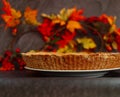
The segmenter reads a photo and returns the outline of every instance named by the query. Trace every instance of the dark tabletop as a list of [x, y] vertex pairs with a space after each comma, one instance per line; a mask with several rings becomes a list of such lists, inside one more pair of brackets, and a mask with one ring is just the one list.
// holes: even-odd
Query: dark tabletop
[[14, 71], [0, 72], [0, 97], [120, 97], [120, 73], [115, 71], [108, 72], [108, 73], [101, 77], [96, 78], [96, 77], [89, 77], [69, 76], [58, 76], [55, 74], [50, 73], [46, 72], [34, 71], [28, 70], [25, 70], [21, 71]]

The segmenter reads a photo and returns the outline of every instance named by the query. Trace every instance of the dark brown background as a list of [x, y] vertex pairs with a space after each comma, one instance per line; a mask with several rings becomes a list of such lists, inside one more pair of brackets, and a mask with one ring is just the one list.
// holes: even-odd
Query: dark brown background
[[[76, 6], [77, 8], [81, 8], [85, 10], [84, 13], [87, 16], [97, 16], [103, 14], [101, 13], [105, 13], [109, 15], [117, 16], [117, 24], [120, 28], [120, 0], [8, 0], [14, 8], [15, 8], [19, 10], [24, 11], [25, 7], [28, 6], [29, 6], [34, 9], [38, 9], [39, 11], [38, 17], [37, 17], [40, 22], [41, 19], [40, 14], [44, 12], [45, 13], [58, 13], [60, 9], [64, 8], [62, 7], [69, 8]], [[30, 33], [23, 35], [16, 43], [13, 48], [17, 48], [17, 47], [21, 48], [22, 52], [25, 52], [30, 50], [31, 49], [38, 49], [42, 47], [43, 43], [43, 41], [41, 39], [39, 34], [37, 33]], [[5, 49], [7, 49], [9, 43], [12, 38], [11, 34], [10, 33], [9, 29], [5, 30], [4, 27], [5, 26], [0, 25], [0, 54], [2, 54], [3, 53]], [[27, 30], [27, 27], [23, 27], [23, 25], [20, 29], [21, 32]], [[2, 12], [1, 10], [2, 6], [2, 0], [0, 0], [0, 15]], [[0, 24], [3, 24], [3, 22], [1, 18], [0, 19]]]

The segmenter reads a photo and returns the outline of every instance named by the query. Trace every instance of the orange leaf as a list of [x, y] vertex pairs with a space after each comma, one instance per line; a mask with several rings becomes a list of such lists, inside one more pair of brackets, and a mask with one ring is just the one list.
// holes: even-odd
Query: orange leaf
[[29, 24], [37, 25], [41, 24], [36, 20], [38, 19], [36, 19], [38, 11], [37, 10], [33, 10], [29, 7], [28, 6], [25, 10], [24, 14], [25, 22]]
[[18, 25], [19, 23], [20, 25], [20, 20], [15, 18], [15, 17], [4, 14], [0, 16], [2, 17], [2, 18], [5, 22], [7, 27], [14, 27]]
[[86, 19], [84, 18], [86, 17], [81, 14], [83, 14], [83, 10], [78, 10], [75, 8], [74, 7], [72, 14], [70, 16], [70, 20], [73, 20], [78, 21]]
[[75, 32], [75, 29], [81, 29], [82, 30], [83, 29], [80, 23], [79, 22], [70, 20], [69, 22], [68, 20], [67, 29], [71, 32]]
[[3, 10], [5, 13], [1, 15], [2, 18], [5, 22], [7, 27], [13, 27], [17, 26], [20, 22], [19, 18], [21, 17], [21, 12], [19, 11], [14, 10], [16, 9], [11, 8], [11, 5], [9, 4], [10, 3], [5, 0], [3, 0], [3, 6], [4, 4], [3, 9]]

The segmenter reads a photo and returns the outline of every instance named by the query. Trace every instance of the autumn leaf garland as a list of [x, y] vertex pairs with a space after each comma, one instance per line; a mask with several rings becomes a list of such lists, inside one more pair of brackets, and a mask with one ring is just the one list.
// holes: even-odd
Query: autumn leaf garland
[[3, 4], [3, 8], [2, 9], [4, 13], [1, 16], [4, 21], [6, 25], [6, 28], [10, 28], [12, 29], [12, 33], [13, 35], [17, 35], [17, 32], [19, 32], [17, 28], [18, 26], [23, 24], [23, 23], [27, 25], [35, 26], [36, 29], [40, 34], [45, 43], [45, 44], [41, 50], [44, 51], [60, 52], [64, 53], [69, 52], [77, 52], [86, 51], [90, 52], [101, 51], [120, 51], [120, 29], [116, 26], [115, 21], [116, 21], [116, 17], [110, 16], [105, 15], [107, 14], [103, 14], [99, 16], [95, 16], [87, 17], [83, 15], [83, 11], [84, 12], [81, 8], [79, 11], [76, 7], [68, 9], [63, 8], [58, 14], [44, 14], [46, 13], [41, 14], [43, 21], [41, 22], [40, 23], [37, 19], [38, 10], [32, 9], [28, 6], [28, 8], [27, 6], [23, 13], [19, 10], [14, 9], [7, 0], [2, 0]]
[[[2, 0], [3, 4], [3, 8], [2, 9], [4, 13], [1, 15], [1, 17], [4, 21], [6, 24], [6, 28], [11, 28], [12, 30], [12, 34], [15, 35], [16, 35], [17, 31], [17, 26], [18, 26], [23, 23], [34, 25], [39, 25], [39, 23], [36, 18], [37, 16], [37, 10], [33, 10], [29, 7], [26, 7], [26, 8], [23, 14], [22, 15], [21, 11], [14, 9], [7, 0]], [[24, 19], [22, 22], [22, 18], [24, 18]]]
[[37, 25], [41, 24], [37, 21], [36, 16], [37, 18], [37, 12], [38, 14], [37, 10], [33, 10], [29, 7], [28, 6], [25, 10], [24, 14], [25, 22], [28, 24]]
[[[52, 14], [48, 15], [46, 14], [42, 14], [43, 18], [43, 22], [38, 27], [39, 32], [42, 34], [44, 41], [50, 46], [47, 46], [48, 48], [45, 47], [44, 51], [52, 51], [65, 53], [70, 52], [78, 52], [85, 51], [89, 52], [104, 51], [119, 51], [120, 45], [119, 38], [117, 37], [120, 37], [120, 31], [117, 27], [115, 23], [116, 17], [110, 16], [105, 15], [107, 14], [103, 14], [99, 16], [97, 16], [85, 17], [83, 14], [83, 10], [78, 10], [75, 8], [67, 9], [63, 8], [60, 12], [59, 14]], [[62, 29], [63, 27], [64, 28], [62, 31], [58, 32], [56, 30]], [[52, 40], [57, 40], [53, 44]], [[51, 37], [52, 35], [52, 39]], [[51, 43], [52, 41], [52, 45]]]

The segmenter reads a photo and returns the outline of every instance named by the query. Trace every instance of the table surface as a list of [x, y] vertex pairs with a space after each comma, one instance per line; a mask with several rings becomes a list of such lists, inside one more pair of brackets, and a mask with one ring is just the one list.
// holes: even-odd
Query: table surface
[[[70, 75], [63, 75], [65, 74], [63, 73], [64, 74], [58, 73], [47, 72], [41, 71], [35, 71], [24, 69], [26, 70], [22, 70], [8, 71], [1, 71], [0, 73], [0, 77], [69, 77]], [[120, 76], [120, 71], [119, 70], [117, 71], [111, 71], [106, 73], [105, 75], [101, 76], [101, 78], [104, 77], [109, 77], [107, 78], [112, 77], [119, 78]], [[74, 78], [74, 75], [71, 75], [72, 78], [73, 76]], [[78, 75], [77, 77], [82, 77]]]
[[103, 76], [99, 78], [90, 78], [72, 77], [67, 77], [67, 75], [64, 77], [56, 75], [55, 75], [52, 73], [37, 71], [27, 70], [23, 70], [21, 71], [10, 71], [0, 72], [0, 97], [120, 97], [119, 94], [120, 96], [120, 73], [115, 71], [108, 72], [108, 73]]

